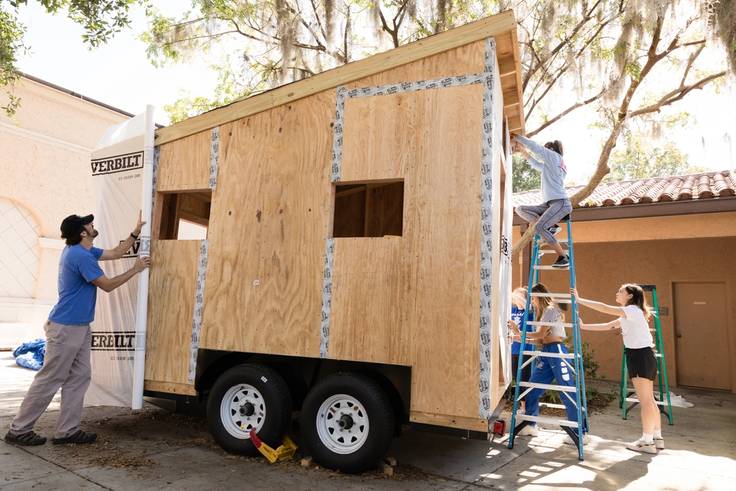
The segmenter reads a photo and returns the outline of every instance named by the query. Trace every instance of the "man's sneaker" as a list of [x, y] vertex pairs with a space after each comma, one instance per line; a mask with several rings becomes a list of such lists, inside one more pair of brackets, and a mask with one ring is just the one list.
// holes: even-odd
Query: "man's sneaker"
[[556, 262], [552, 264], [553, 269], [554, 268], [565, 268], [569, 267], [569, 257], [566, 255], [562, 256], [558, 256]]
[[559, 225], [553, 225], [553, 226], [548, 229], [548, 230], [552, 235], [556, 235], [560, 232], [561, 228]]
[[539, 432], [539, 431], [536, 425], [525, 425], [517, 434], [517, 436], [530, 436], [534, 437], [538, 436]]
[[653, 438], [654, 444], [657, 450], [663, 450], [665, 449], [665, 445], [664, 440], [663, 438]]
[[76, 432], [72, 434], [65, 437], [57, 438], [52, 438], [52, 443], [56, 445], [63, 444], [87, 444], [95, 442], [98, 436], [94, 433], [88, 433], [81, 430], [77, 430]]
[[[574, 443], [572, 439], [569, 435], [565, 435], [564, 440], [563, 438], [563, 443], [567, 445], [574, 445]], [[583, 434], [583, 444], [587, 446], [590, 442], [590, 437], [588, 433]]]
[[20, 434], [14, 434], [9, 431], [5, 436], [4, 439], [7, 443], [19, 445], [24, 446], [32, 446], [43, 445], [47, 440], [46, 438], [39, 435], [32, 431]]
[[654, 442], [647, 442], [641, 438], [626, 445], [627, 449], [639, 452], [651, 454], [656, 454], [657, 452]]

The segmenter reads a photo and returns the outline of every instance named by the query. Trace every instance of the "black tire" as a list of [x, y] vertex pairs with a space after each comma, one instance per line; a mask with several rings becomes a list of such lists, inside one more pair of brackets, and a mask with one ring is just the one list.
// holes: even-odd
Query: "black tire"
[[[352, 373], [338, 373], [329, 376], [317, 383], [307, 395], [302, 408], [300, 419], [300, 427], [304, 445], [318, 463], [325, 467], [349, 473], [359, 473], [377, 466], [388, 450], [394, 435], [395, 417], [391, 402], [383, 389], [373, 380], [363, 375]], [[363, 444], [352, 453], [342, 454], [331, 449], [320, 437], [318, 427], [323, 420], [318, 420], [320, 407], [330, 398], [339, 395], [347, 395], [358, 401], [367, 414], [368, 424]], [[357, 432], [359, 428], [356, 422], [356, 427], [352, 429]], [[358, 413], [362, 417], [362, 411]], [[353, 423], [352, 418], [348, 422]]]
[[[258, 436], [271, 447], [275, 448], [281, 444], [283, 437], [288, 430], [291, 422], [292, 400], [288, 386], [277, 372], [266, 366], [250, 364], [244, 364], [233, 367], [222, 374], [216, 381], [209, 394], [207, 408], [207, 417], [209, 429], [214, 438], [223, 449], [231, 453], [254, 456], [260, 453], [251, 442], [247, 433], [249, 428], [253, 427], [249, 421], [259, 424], [258, 413], [259, 408], [265, 408], [265, 414], [261, 428], [257, 432]], [[231, 389], [245, 384], [255, 388], [257, 392], [247, 390], [231, 397], [239, 397], [251, 406], [246, 410], [254, 412], [247, 415], [240, 422], [242, 433], [230, 425], [237, 425], [236, 421], [230, 424], [222, 419], [221, 410], [223, 399]], [[263, 400], [262, 405], [252, 401]], [[231, 431], [239, 433], [236, 437]], [[232, 412], [233, 416], [240, 414]], [[257, 397], [259, 392], [262, 397]]]

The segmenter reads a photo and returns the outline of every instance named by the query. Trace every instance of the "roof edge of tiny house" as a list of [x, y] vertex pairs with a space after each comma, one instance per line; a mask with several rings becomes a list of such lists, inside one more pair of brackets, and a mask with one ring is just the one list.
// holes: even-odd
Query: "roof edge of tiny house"
[[[513, 51], [504, 57], [499, 57], [499, 68], [508, 75], [514, 75], [516, 96], [511, 106], [520, 105], [522, 100], [520, 58], [516, 28], [516, 20], [512, 10], [503, 12], [378, 54], [325, 71], [308, 78], [287, 84], [213, 110], [157, 130], [155, 144], [159, 146], [278, 106], [406, 64], [484, 39], [510, 33]], [[518, 107], [518, 113], [509, 124], [511, 132], [524, 133], [524, 121], [523, 108]]]

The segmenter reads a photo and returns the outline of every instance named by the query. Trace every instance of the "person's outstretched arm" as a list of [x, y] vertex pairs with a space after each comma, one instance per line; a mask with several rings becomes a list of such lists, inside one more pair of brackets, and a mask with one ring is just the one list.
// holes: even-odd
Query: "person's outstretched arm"
[[584, 330], [593, 331], [606, 331], [613, 330], [620, 327], [620, 322], [618, 319], [605, 323], [586, 324], [580, 318], [580, 328]]
[[119, 245], [111, 249], [105, 249], [99, 259], [102, 261], [109, 260], [114, 260], [122, 258], [126, 252], [130, 249], [140, 235], [142, 227], [146, 222], [142, 222], [142, 212], [139, 212], [139, 215], [137, 223], [131, 235], [122, 240]]
[[578, 304], [591, 308], [594, 310], [611, 315], [621, 317], [625, 316], [623, 308], [619, 306], [615, 306], [587, 299], [581, 298], [577, 292], [577, 289], [571, 289], [571, 294], [575, 297]]
[[[548, 335], [551, 329], [550, 326], [541, 326], [539, 330], [534, 332], [530, 331], [526, 331], [526, 342], [533, 342], [542, 339]], [[508, 326], [514, 333], [514, 338], [518, 337], [519, 343], [521, 340], [521, 333], [517, 324], [512, 320], [508, 320]]]
[[122, 285], [131, 279], [132, 277], [146, 269], [150, 264], [150, 257], [139, 257], [133, 267], [127, 271], [119, 275], [112, 278], [108, 278], [103, 274], [90, 282], [108, 293]]
[[548, 149], [534, 141], [523, 136], [517, 135], [516, 140], [528, 150], [530, 159], [534, 159], [539, 164], [550, 163], [560, 158], [559, 154], [549, 149]]

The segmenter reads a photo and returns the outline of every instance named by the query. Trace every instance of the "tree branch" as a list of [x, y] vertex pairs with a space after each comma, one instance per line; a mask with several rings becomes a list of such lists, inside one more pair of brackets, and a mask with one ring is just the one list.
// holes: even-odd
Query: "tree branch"
[[628, 117], [634, 117], [653, 112], [657, 112], [663, 107], [674, 103], [682, 99], [690, 92], [697, 89], [701, 89], [710, 82], [726, 75], [726, 70], [710, 75], [692, 84], [683, 86], [683, 85], [663, 96], [660, 100], [655, 103], [638, 109], [630, 113]]
[[348, 41], [349, 37], [349, 32], [351, 28], [350, 7], [348, 6], [346, 17], [346, 23], [345, 27], [343, 43], [344, 47], [344, 58], [346, 64], [349, 60], [349, 45]]
[[543, 62], [538, 63], [537, 65], [529, 70], [522, 81], [522, 87], [525, 89], [528, 83], [536, 73], [541, 69], [546, 71], [546, 67], [556, 56], [559, 52], [575, 38], [577, 34], [593, 17], [595, 11], [603, 0], [597, 0], [595, 4], [586, 12], [584, 11], [580, 21], [575, 26], [570, 34], [563, 39], [552, 49]]
[[[619, 106], [609, 135], [600, 153], [594, 174], [586, 185], [569, 199], [574, 207], [591, 194], [609, 172], [608, 162], [612, 151], [629, 115], [628, 109], [633, 97], [642, 81], [648, 74], [656, 63], [661, 60], [656, 51], [661, 38], [661, 33], [664, 20], [661, 14], [657, 17], [657, 21], [648, 52], [648, 59], [637, 78], [630, 77], [630, 84]], [[529, 227], [532, 231], [524, 234], [522, 238], [513, 248], [512, 255], [518, 254], [529, 242], [534, 235], [533, 227]]]
[[534, 130], [527, 133], [527, 137], [531, 138], [546, 128], [550, 126], [555, 123], [568, 114], [578, 108], [589, 104], [599, 99], [606, 91], [606, 87], [600, 91], [600, 92], [593, 96], [589, 98], [574, 104], [569, 107], [544, 123]]
[[[539, 97], [535, 99], [531, 106], [527, 110], [525, 114], [525, 119], [529, 120], [531, 114], [535, 108], [544, 98], [550, 91], [554, 85], [569, 69], [572, 65], [572, 60], [567, 60], [557, 71], [551, 82], [547, 83], [547, 87]], [[594, 33], [587, 39], [576, 53], [572, 59], [576, 60], [586, 51], [592, 42], [599, 38], [600, 34], [605, 27], [621, 14], [620, 10], [613, 16], [603, 22], [596, 28]], [[533, 98], [544, 78], [540, 77], [528, 97], [525, 103], [525, 108]]]
[[[229, 34], [238, 33], [238, 31], [234, 30], [226, 31], [214, 34], [210, 34], [185, 38], [177, 39], [163, 43], [160, 43], [160, 46], [172, 46], [176, 44], [203, 39], [215, 39], [222, 36]], [[252, 39], [257, 39], [256, 37]]]
[[[321, 32], [325, 40], [329, 45], [329, 41], [325, 30], [320, 19], [320, 16], [318, 12], [317, 7], [314, 0], [310, 0], [311, 5], [316, 19]], [[331, 19], [325, 18], [326, 22], [329, 23]]]

